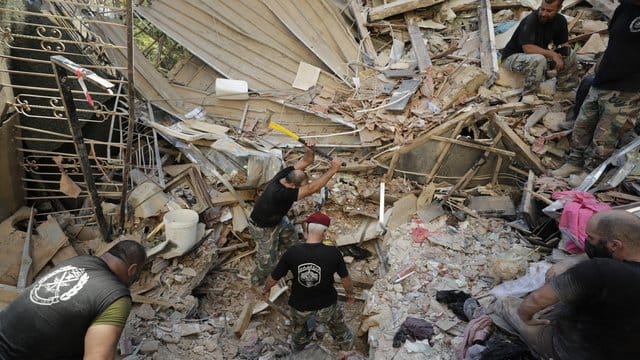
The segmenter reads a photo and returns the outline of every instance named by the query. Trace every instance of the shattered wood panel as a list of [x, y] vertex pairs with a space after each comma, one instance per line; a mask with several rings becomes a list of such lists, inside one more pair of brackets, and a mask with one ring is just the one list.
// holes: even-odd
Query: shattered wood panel
[[496, 45], [493, 20], [492, 16], [491, 3], [489, 0], [481, 0], [478, 9], [478, 19], [480, 30], [480, 44], [481, 42], [480, 56], [482, 69], [487, 73], [488, 78], [484, 86], [489, 86], [494, 83], [498, 73], [498, 63], [496, 49]]
[[470, 97], [475, 95], [478, 89], [484, 82], [487, 78], [487, 74], [477, 67], [472, 65], [466, 65], [458, 68], [442, 86], [439, 96], [441, 104], [441, 109], [445, 110], [452, 106], [463, 97]]
[[[483, 151], [454, 144], [450, 148], [447, 157], [438, 170], [435, 176], [435, 182], [447, 182], [453, 185], [461, 177], [472, 167], [476, 160], [482, 156]], [[396, 170], [427, 174], [435, 164], [439, 155], [446, 143], [432, 140], [418, 146], [411, 151], [400, 155]], [[481, 166], [469, 185], [473, 186], [481, 184], [485, 184], [491, 182], [491, 175], [494, 171], [498, 156], [494, 154], [490, 154], [487, 159], [487, 162]], [[414, 178], [419, 182], [423, 182], [425, 178], [424, 176]], [[450, 136], [452, 132], [449, 132], [443, 136]]]
[[419, 8], [423, 8], [432, 6], [443, 2], [445, 0], [398, 0], [388, 3], [385, 0], [385, 4], [371, 8], [368, 13], [368, 18], [370, 22], [381, 20], [391, 16], [411, 11]]
[[262, 0], [281, 21], [336, 74], [347, 83], [351, 83], [350, 76], [351, 72], [348, 67], [349, 62], [359, 60], [358, 45], [339, 13], [337, 7], [326, 0], [300, 0], [293, 2], [289, 0]]
[[[291, 86], [296, 74], [300, 59], [292, 58], [289, 52], [284, 53], [273, 47], [256, 40], [246, 34], [215, 20], [208, 14], [200, 10], [189, 2], [175, 2], [164, 0], [155, 0], [150, 7], [137, 7], [136, 12], [152, 23], [162, 31], [199, 58], [222, 74], [231, 79], [246, 80], [251, 90], [284, 89], [297, 93]], [[335, 88], [341, 87], [340, 81], [326, 73], [321, 72], [318, 84]]]
[[22, 183], [23, 169], [19, 164], [23, 163], [20, 154], [16, 149], [21, 146], [21, 141], [16, 139], [20, 135], [20, 130], [15, 127], [19, 122], [19, 117], [16, 112], [10, 119], [0, 125], [0, 189], [4, 189], [0, 193], [0, 221], [1, 221], [13, 214], [24, 202], [24, 195]]
[[[332, 122], [327, 119], [268, 100], [254, 99], [248, 99], [249, 104], [244, 125], [243, 131], [258, 132], [267, 130], [267, 121], [270, 111], [272, 114], [271, 119], [297, 134], [301, 136], [334, 134], [353, 130], [346, 126]], [[205, 93], [197, 90], [181, 86], [175, 86], [177, 93], [184, 98], [197, 98], [203, 100], [198, 104], [206, 110], [208, 115], [225, 120], [229, 125], [239, 127], [244, 110], [245, 101], [220, 100], [214, 97], [205, 97]], [[361, 146], [359, 135], [339, 135], [312, 139], [319, 144], [325, 144]], [[275, 144], [281, 143], [290, 144], [298, 144], [287, 137], [278, 133], [271, 132], [267, 139]]]
[[273, 47], [284, 53], [289, 53], [294, 59], [298, 59], [327, 71], [330, 71], [314, 53], [297, 39], [269, 9], [263, 2], [252, 0], [228, 0], [210, 1], [203, 0], [193, 2], [198, 8], [214, 17], [216, 21], [220, 21], [228, 26], [255, 38], [256, 40]]

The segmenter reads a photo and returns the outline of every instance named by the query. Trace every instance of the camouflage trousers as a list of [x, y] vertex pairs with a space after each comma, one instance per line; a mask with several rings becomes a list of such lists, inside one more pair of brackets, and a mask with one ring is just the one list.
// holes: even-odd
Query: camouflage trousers
[[249, 232], [256, 244], [256, 252], [255, 259], [256, 267], [252, 276], [251, 281], [254, 286], [259, 286], [263, 285], [266, 279], [276, 265], [281, 254], [289, 247], [293, 245], [298, 241], [295, 229], [288, 217], [284, 216], [279, 224], [274, 227], [262, 228], [250, 223], [249, 226]]
[[291, 314], [293, 325], [293, 334], [292, 338], [295, 352], [301, 350], [310, 342], [307, 331], [307, 322], [311, 317], [315, 315], [316, 319], [319, 323], [325, 324], [328, 328], [332, 337], [342, 350], [349, 350], [353, 343], [353, 334], [346, 324], [344, 320], [343, 312], [340, 306], [336, 303], [328, 307], [314, 311], [299, 311], [291, 307]]
[[[524, 93], [528, 93], [535, 92], [540, 84], [545, 78], [546, 71], [548, 70], [548, 63], [547, 58], [540, 54], [533, 54], [517, 53], [511, 55], [502, 61], [503, 66], [513, 72], [523, 73], [525, 76]], [[564, 66], [562, 70], [557, 73], [557, 89], [560, 91], [566, 91], [571, 90], [578, 85], [578, 71], [575, 52], [572, 49], [570, 53], [567, 57], [563, 57], [564, 62]]]
[[630, 142], [636, 135], [634, 130], [640, 108], [640, 92], [623, 92], [612, 90], [605, 90], [592, 87], [579, 111], [573, 130], [571, 142], [571, 150], [566, 162], [579, 166], [584, 166], [590, 171], [611, 156], [617, 148]]

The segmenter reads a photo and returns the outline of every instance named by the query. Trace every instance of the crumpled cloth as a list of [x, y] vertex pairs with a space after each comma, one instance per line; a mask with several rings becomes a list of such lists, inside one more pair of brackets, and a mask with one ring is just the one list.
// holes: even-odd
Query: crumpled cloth
[[398, 348], [408, 339], [412, 341], [425, 339], [430, 340], [434, 333], [433, 325], [425, 320], [408, 316], [394, 336], [393, 341], [393, 347]]
[[552, 199], [557, 200], [564, 200], [565, 202], [559, 222], [559, 228], [564, 237], [568, 239], [566, 247], [567, 251], [574, 254], [583, 253], [586, 239], [586, 227], [590, 218], [594, 213], [611, 209], [609, 205], [596, 200], [593, 194], [585, 192], [575, 191], [568, 191], [556, 192], [552, 194]]
[[485, 341], [489, 336], [493, 329], [493, 323], [489, 315], [483, 315], [470, 321], [467, 326], [464, 333], [462, 342], [457, 354], [460, 360], [474, 359], [477, 358], [477, 353], [478, 347], [474, 347], [474, 345], [483, 345]]

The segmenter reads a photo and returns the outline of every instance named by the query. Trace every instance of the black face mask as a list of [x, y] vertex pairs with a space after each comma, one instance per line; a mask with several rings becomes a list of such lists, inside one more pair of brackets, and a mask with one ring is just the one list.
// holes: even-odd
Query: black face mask
[[587, 240], [585, 243], [585, 252], [589, 258], [612, 258], [612, 253], [609, 251], [604, 242], [598, 242], [596, 246]]

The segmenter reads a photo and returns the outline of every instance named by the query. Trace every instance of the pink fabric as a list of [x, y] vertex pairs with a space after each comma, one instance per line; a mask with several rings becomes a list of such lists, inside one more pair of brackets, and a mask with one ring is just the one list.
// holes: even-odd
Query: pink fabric
[[587, 223], [592, 215], [597, 212], [612, 209], [609, 205], [597, 201], [592, 193], [576, 191], [568, 191], [556, 192], [551, 195], [554, 200], [566, 200], [560, 219], [559, 224], [560, 231], [570, 240], [565, 249], [571, 253], [580, 253], [584, 252], [584, 246], [586, 239], [586, 229]]
[[465, 329], [461, 346], [458, 350], [457, 354], [459, 360], [467, 359], [469, 354], [468, 353], [469, 348], [478, 342], [483, 343], [488, 338], [492, 331], [493, 327], [493, 323], [490, 316], [486, 315], [483, 315], [470, 321]]

